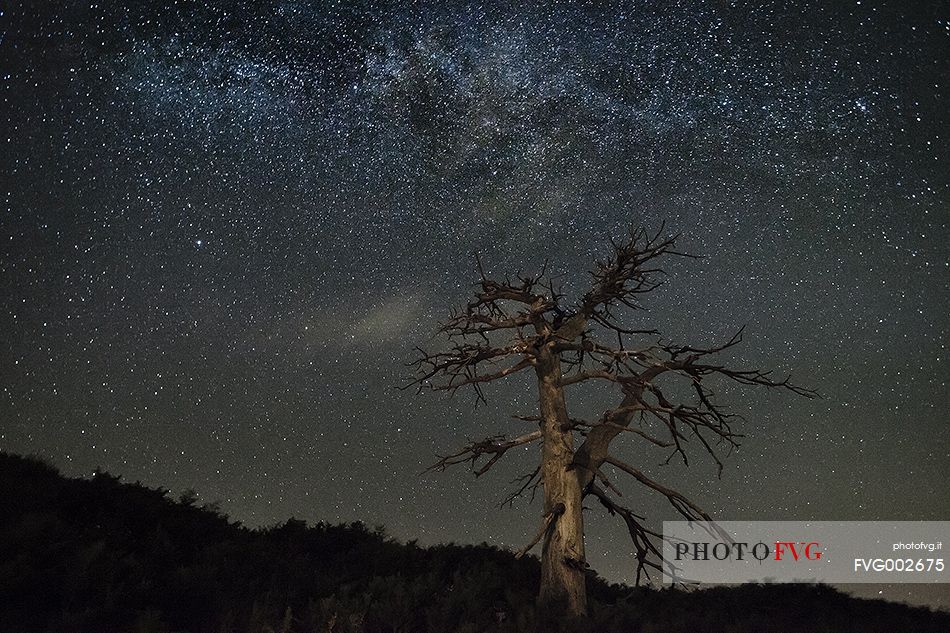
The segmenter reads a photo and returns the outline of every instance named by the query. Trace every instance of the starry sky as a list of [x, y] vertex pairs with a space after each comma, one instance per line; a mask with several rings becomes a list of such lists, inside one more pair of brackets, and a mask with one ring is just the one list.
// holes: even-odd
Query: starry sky
[[[270, 525], [289, 517], [384, 524], [398, 538], [523, 546], [537, 528], [540, 505], [498, 509], [512, 479], [533, 469], [533, 448], [509, 455], [481, 479], [466, 472], [420, 476], [436, 455], [488, 434], [529, 431], [511, 413], [531, 414], [537, 400], [526, 377], [490, 386], [479, 409], [469, 392], [451, 399], [403, 390], [414, 345], [438, 349], [437, 323], [472, 292], [477, 251], [490, 274], [536, 270], [545, 258], [568, 293], [583, 294], [592, 260], [631, 223], [683, 232], [681, 248], [705, 258], [668, 262], [669, 283], [643, 301], [649, 310], [629, 315], [631, 327], [658, 327], [667, 337], [701, 346], [724, 342], [744, 323], [745, 342], [726, 357], [733, 365], [771, 368], [823, 393], [822, 401], [720, 384], [719, 398], [747, 417], [742, 447], [727, 459], [721, 480], [709, 459], [662, 466], [664, 449], [629, 441], [617, 450], [625, 459], [688, 494], [722, 520], [920, 520], [950, 519], [949, 333], [950, 327], [950, 116], [950, 13], [942, 3], [816, 2], [443, 3], [268, 0], [82, 2], [14, 0], [0, 9], [0, 388], [0, 450], [45, 455], [69, 475], [89, 475], [96, 467], [175, 492], [190, 489], [250, 526]], [[591, 566], [612, 580], [632, 580], [636, 563], [622, 523], [593, 509], [586, 519]], [[949, 587], [861, 587], [863, 593], [950, 607]], [[654, 521], [675, 519], [665, 500], [624, 481], [627, 502]], [[572, 414], [592, 417], [618, 400], [614, 393], [576, 389], [569, 404]]]

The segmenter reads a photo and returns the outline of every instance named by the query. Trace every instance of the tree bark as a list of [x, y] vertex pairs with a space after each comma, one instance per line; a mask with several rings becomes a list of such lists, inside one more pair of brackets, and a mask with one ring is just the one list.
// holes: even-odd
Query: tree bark
[[597, 426], [589, 432], [574, 456], [575, 471], [579, 488], [583, 490], [594, 480], [595, 474], [607, 458], [610, 445], [614, 438], [621, 433], [623, 428], [628, 427], [638, 411], [637, 407], [638, 401], [642, 393], [642, 388], [637, 388], [634, 392], [626, 395], [618, 408], [610, 412], [605, 420], [610, 424]]
[[541, 471], [543, 479], [545, 516], [559, 511], [563, 505], [563, 511], [555, 519], [547, 530], [542, 543], [542, 571], [539, 604], [559, 607], [574, 615], [586, 614], [587, 607], [582, 505], [582, 495], [573, 468], [573, 438], [563, 393], [559, 355], [548, 348], [543, 348], [537, 356], [536, 371], [539, 382], [539, 399], [543, 442]]

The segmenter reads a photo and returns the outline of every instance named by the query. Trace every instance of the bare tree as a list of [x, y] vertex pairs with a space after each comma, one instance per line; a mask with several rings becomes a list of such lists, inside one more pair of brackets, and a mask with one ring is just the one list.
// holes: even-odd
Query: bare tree
[[[485, 473], [512, 448], [538, 442], [542, 453], [537, 468], [516, 482], [518, 487], [505, 501], [509, 503], [524, 493], [543, 490], [543, 522], [536, 536], [518, 555], [542, 542], [542, 574], [539, 601], [563, 603], [571, 614], [586, 612], [585, 556], [582, 503], [588, 495], [625, 523], [637, 551], [637, 583], [648, 568], [660, 569], [659, 534], [644, 526], [642, 518], [616, 500], [622, 495], [605, 473], [607, 464], [667, 498], [677, 513], [690, 520], [711, 520], [708, 514], [682, 494], [658, 482], [633, 465], [620, 460], [610, 452], [611, 443], [621, 435], [668, 449], [670, 458], [689, 459], [684, 444], [693, 437], [723, 470], [717, 448], [737, 446], [738, 436], [731, 427], [737, 417], [715, 402], [708, 382], [716, 376], [743, 384], [786, 389], [810, 398], [815, 392], [772, 377], [769, 371], [731, 369], [714, 361], [715, 355], [741, 342], [742, 329], [725, 344], [706, 348], [664, 342], [655, 330], [629, 329], [619, 322], [626, 309], [638, 309], [640, 297], [659, 287], [658, 260], [664, 256], [688, 256], [675, 250], [677, 236], [663, 237], [663, 228], [655, 236], [635, 228], [624, 242], [613, 242], [610, 258], [596, 263], [589, 292], [572, 305], [566, 305], [565, 297], [543, 273], [499, 281], [488, 277], [476, 255], [480, 277], [474, 299], [440, 327], [454, 345], [447, 351], [421, 354], [411, 365], [418, 371], [412, 384], [423, 390], [455, 392], [462, 387], [472, 387], [478, 400], [484, 401], [483, 385], [531, 369], [537, 379], [538, 413], [516, 417], [537, 427], [513, 438], [500, 435], [469, 443], [456, 452], [440, 458], [429, 470], [443, 470], [455, 464], [470, 463], [477, 477]], [[619, 403], [592, 420], [570, 417], [565, 400], [566, 390], [595, 380], [614, 384], [619, 392]], [[677, 378], [691, 395], [684, 400], [671, 394], [684, 390], [666, 386]], [[633, 344], [646, 338], [657, 342], [650, 344]]]

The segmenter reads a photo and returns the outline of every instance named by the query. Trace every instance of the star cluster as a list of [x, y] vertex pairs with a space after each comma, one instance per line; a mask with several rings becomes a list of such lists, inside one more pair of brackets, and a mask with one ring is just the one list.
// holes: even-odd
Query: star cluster
[[[746, 416], [744, 445], [728, 459], [722, 480], [709, 463], [660, 467], [666, 454], [630, 442], [627, 456], [701, 501], [717, 516], [734, 519], [943, 519], [950, 513], [947, 407], [950, 258], [947, 86], [950, 61], [950, 20], [940, 6], [911, 3], [447, 3], [177, 0], [164, 7], [140, 0], [124, 3], [13, 2], [0, 14], [0, 125], [3, 209], [0, 218], [0, 449], [47, 455], [69, 474], [87, 474], [97, 467], [174, 490], [190, 488], [249, 525], [270, 524], [288, 518], [383, 523], [399, 537], [521, 545], [535, 528], [537, 507], [498, 510], [507, 481], [530, 470], [533, 454], [511, 456], [489, 475], [418, 476], [433, 457], [473, 437], [523, 430], [509, 415], [535, 407], [530, 385], [517, 379], [488, 389], [489, 405], [476, 410], [467, 394], [450, 401], [401, 391], [414, 345], [432, 346], [437, 321], [466, 299], [475, 278], [474, 251], [494, 274], [536, 269], [546, 258], [568, 292], [582, 292], [591, 260], [631, 222], [683, 232], [683, 248], [705, 259], [669, 262], [669, 281], [630, 322], [694, 344], [722, 343], [745, 323], [746, 340], [731, 361], [788, 373], [824, 394], [820, 402], [722, 387], [720, 397]], [[590, 516], [591, 565], [612, 579], [630, 579], [634, 566], [621, 525]], [[886, 596], [949, 605], [947, 593], [888, 588]], [[669, 516], [660, 501], [628, 485], [638, 507], [655, 521]], [[581, 413], [611, 405], [611, 394], [592, 394], [569, 403]]]

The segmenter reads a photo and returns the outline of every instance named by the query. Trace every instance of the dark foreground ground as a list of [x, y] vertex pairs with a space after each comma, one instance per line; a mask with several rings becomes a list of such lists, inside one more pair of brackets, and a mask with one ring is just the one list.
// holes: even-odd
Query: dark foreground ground
[[90, 479], [65, 479], [54, 468], [38, 460], [0, 453], [0, 632], [194, 632], [233, 633], [557, 631], [702, 632], [802, 631], [813, 632], [949, 632], [950, 614], [885, 602], [854, 599], [827, 587], [800, 585], [753, 585], [696, 592], [644, 590], [591, 580], [592, 614], [587, 620], [569, 622], [535, 610], [532, 603], [540, 573], [537, 559], [515, 560], [510, 553], [486, 545], [421, 547], [399, 543], [361, 524], [309, 526], [296, 519], [267, 530], [248, 530], [209, 507], [197, 507], [192, 498], [170, 499], [166, 491], [123, 482], [105, 472]]

